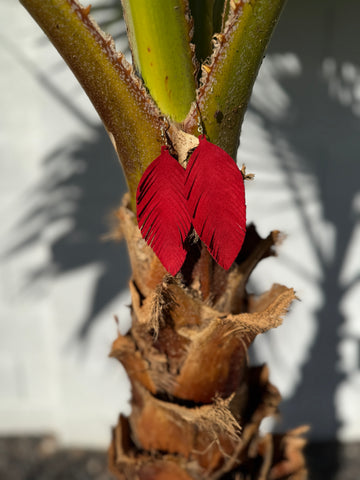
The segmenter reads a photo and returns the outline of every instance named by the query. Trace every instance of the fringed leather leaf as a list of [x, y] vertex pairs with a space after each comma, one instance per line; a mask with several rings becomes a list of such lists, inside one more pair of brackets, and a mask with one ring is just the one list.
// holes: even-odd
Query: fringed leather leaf
[[175, 275], [180, 269], [184, 262], [186, 255], [186, 251], [184, 247], [184, 242], [191, 228], [191, 220], [188, 212], [184, 193], [185, 171], [176, 160], [170, 154], [167, 147], [163, 146], [159, 157], [154, 160], [145, 171], [138, 186], [136, 199], [138, 224], [144, 239], [153, 250], [169, 273]]
[[190, 158], [186, 171], [185, 194], [192, 223], [197, 233], [217, 263], [225, 269], [229, 269], [239, 252], [244, 240], [246, 229], [246, 211], [244, 185], [243, 177], [234, 160], [221, 148], [207, 141], [203, 134], [199, 139], [200, 143]]

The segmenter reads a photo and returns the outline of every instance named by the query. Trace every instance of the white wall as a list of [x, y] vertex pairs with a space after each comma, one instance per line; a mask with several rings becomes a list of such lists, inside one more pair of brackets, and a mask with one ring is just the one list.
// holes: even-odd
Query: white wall
[[319, 2], [288, 2], [253, 93], [252, 106], [245, 122], [239, 159], [247, 164], [249, 171], [256, 171], [256, 180], [247, 190], [249, 220], [254, 220], [264, 235], [269, 229], [278, 228], [288, 235], [279, 252], [279, 258], [265, 261], [255, 272], [252, 280], [255, 290], [262, 290], [276, 280], [295, 287], [300, 300], [280, 329], [258, 338], [253, 356], [270, 364], [273, 380], [280, 388], [285, 398], [282, 406], [283, 426], [310, 422], [314, 438], [324, 438], [360, 439], [360, 324], [359, 320], [360, 258], [359, 230], [360, 168], [360, 65], [359, 34], [353, 19], [360, 17], [360, 3], [355, 1], [338, 2], [323, 1]]
[[115, 424], [119, 412], [128, 410], [129, 388], [128, 381], [119, 363], [108, 358], [111, 342], [115, 339], [117, 329], [113, 316], [120, 315], [123, 330], [129, 322], [127, 282], [130, 275], [125, 247], [101, 241], [101, 236], [108, 231], [106, 216], [118, 205], [125, 190], [124, 180], [110, 143], [93, 108], [71, 73], [23, 7], [17, 2], [7, 0], [0, 3], [1, 34], [0, 51], [1, 72], [0, 81], [0, 150], [1, 154], [0, 181], [0, 434], [52, 431], [59, 435], [62, 442], [104, 446], [110, 441], [110, 424]]
[[[126, 187], [110, 143], [94, 111], [72, 75], [25, 10], [16, 1], [3, 0], [0, 4], [0, 108], [0, 338], [0, 434], [53, 431], [67, 444], [106, 446], [119, 411], [128, 411], [129, 384], [119, 364], [106, 357], [117, 330], [112, 315], [119, 315], [124, 331], [129, 323], [127, 282], [130, 270], [124, 246], [99, 241], [107, 230], [106, 215], [118, 204]], [[275, 281], [294, 286], [301, 300], [295, 305], [282, 327], [257, 339], [252, 355], [255, 362], [268, 361], [273, 381], [284, 395], [282, 429], [310, 422], [314, 438], [360, 439], [359, 313], [359, 212], [360, 208], [359, 173], [360, 58], [350, 26], [353, 19], [359, 18], [359, 2], [347, 1], [347, 9], [334, 2], [311, 3], [311, 16], [302, 2], [288, 2], [255, 88], [252, 105], [245, 119], [239, 158], [257, 178], [247, 185], [248, 217], [264, 236], [272, 229], [280, 229], [288, 235], [276, 259], [266, 259], [252, 275], [250, 289], [261, 292]]]

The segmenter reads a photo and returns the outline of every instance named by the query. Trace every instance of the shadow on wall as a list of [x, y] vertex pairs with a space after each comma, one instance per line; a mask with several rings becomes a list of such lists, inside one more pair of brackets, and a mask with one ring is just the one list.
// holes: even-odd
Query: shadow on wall
[[[72, 115], [78, 118], [87, 130], [89, 140], [74, 138], [73, 143], [61, 146], [44, 160], [42, 178], [26, 195], [23, 202], [25, 212], [18, 223], [18, 233], [15, 237], [21, 239], [4, 255], [13, 255], [38, 242], [45, 233], [50, 238], [50, 260], [46, 267], [33, 271], [27, 280], [27, 285], [45, 278], [50, 274], [61, 275], [95, 263], [102, 268], [98, 278], [87, 316], [83, 321], [78, 333], [80, 339], [84, 339], [93, 322], [102, 309], [123, 290], [127, 289], [130, 276], [130, 268], [125, 243], [116, 243], [102, 240], [109, 233], [111, 214], [119, 205], [127, 187], [117, 156], [105, 130], [101, 124], [95, 125], [91, 122], [62, 89], [58, 88], [48, 73], [44, 74], [38, 64], [24, 53], [16, 43], [4, 38], [6, 48], [28, 74], [37, 79], [45, 91]], [[120, 3], [116, 0], [102, 0], [94, 4], [91, 12], [104, 30], [112, 35], [119, 49], [126, 53], [128, 49], [126, 32]], [[48, 40], [42, 36], [37, 48], [49, 47]], [[59, 68], [68, 68], [59, 58]]]
[[98, 125], [93, 130], [87, 141], [74, 140], [73, 144], [60, 147], [44, 160], [42, 179], [26, 196], [31, 200], [24, 203], [27, 207], [18, 227], [19, 231], [31, 233], [19, 235], [22, 240], [12, 248], [8, 255], [13, 255], [32, 244], [39, 241], [44, 232], [55, 228], [55, 234], [50, 242], [50, 264], [43, 268], [33, 272], [27, 280], [28, 286], [50, 274], [61, 275], [91, 264], [101, 265], [101, 273], [98, 278], [90, 304], [88, 315], [83, 321], [78, 334], [80, 338], [85, 338], [94, 320], [101, 310], [123, 290], [127, 288], [130, 275], [130, 268], [125, 243], [117, 243], [101, 239], [110, 231], [110, 218], [112, 213], [119, 205], [127, 187], [119, 162], [107, 134], [102, 126]]
[[[271, 44], [269, 54], [273, 58], [280, 57], [289, 53], [298, 60], [300, 68], [297, 75], [289, 75], [280, 69], [277, 76], [277, 83], [291, 101], [285, 117], [271, 110], [254, 97], [251, 109], [261, 121], [275, 149], [281, 171], [292, 194], [292, 199], [301, 218], [302, 228], [308, 237], [317, 260], [321, 274], [319, 281], [323, 296], [323, 305], [317, 313], [317, 327], [310, 354], [302, 368], [300, 380], [292, 396], [281, 404], [280, 410], [287, 424], [297, 425], [305, 423], [311, 425], [314, 436], [322, 435], [324, 439], [335, 439], [341, 427], [341, 414], [336, 407], [335, 400], [340, 385], [345, 378], [345, 372], [339, 368], [339, 348], [344, 339], [344, 326], [347, 321], [340, 308], [347, 295], [360, 281], [358, 264], [356, 274], [344, 276], [345, 265], [359, 220], [359, 213], [354, 206], [360, 187], [359, 175], [360, 171], [360, 72], [359, 41], [355, 41], [351, 27], [356, 28], [354, 19], [360, 16], [360, 4], [354, 1], [345, 2], [346, 6], [329, 0], [315, 3], [289, 2], [284, 12]], [[335, 230], [334, 248], [330, 253], [319, 234], [319, 226], [314, 223], [311, 209], [302, 189], [301, 179], [311, 178], [316, 184], [323, 217]], [[300, 277], [308, 259], [299, 257], [299, 252], [294, 252], [292, 258], [286, 258], [287, 267], [295, 270]], [[327, 461], [333, 464], [332, 472], [336, 476], [337, 456], [332, 454]], [[354, 342], [359, 349], [359, 338], [349, 335], [346, 340]], [[271, 91], [264, 84], [264, 99]], [[353, 369], [358, 371], [360, 367], [358, 359]], [[353, 263], [359, 260], [353, 257]]]

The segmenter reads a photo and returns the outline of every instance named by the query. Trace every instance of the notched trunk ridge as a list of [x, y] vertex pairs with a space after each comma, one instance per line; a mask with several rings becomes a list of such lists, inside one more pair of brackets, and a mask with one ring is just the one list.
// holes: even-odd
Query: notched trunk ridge
[[276, 284], [268, 291], [256, 297], [247, 293], [246, 284], [250, 274], [260, 260], [274, 254], [274, 247], [281, 238], [280, 232], [273, 232], [265, 239], [260, 238], [253, 225], [249, 225], [244, 245], [233, 267], [228, 271], [222, 270], [199, 243], [193, 246], [182, 272], [175, 277], [169, 275], [142, 238], [134, 215], [128, 208], [128, 196], [117, 213], [123, 235], [127, 241], [133, 273], [130, 285], [132, 300], [132, 327], [126, 335], [121, 335], [114, 341], [110, 355], [120, 361], [126, 370], [132, 386], [131, 415], [127, 418], [121, 415], [115, 428], [109, 452], [110, 468], [117, 478], [147, 480], [192, 480], [211, 479], [257, 480], [306, 479], [306, 470], [303, 454], [305, 426], [281, 435], [260, 434], [259, 427], [265, 417], [277, 414], [281, 398], [277, 388], [270, 383], [267, 365], [255, 367], [249, 365], [248, 348], [257, 335], [280, 325], [295, 296], [294, 290]]

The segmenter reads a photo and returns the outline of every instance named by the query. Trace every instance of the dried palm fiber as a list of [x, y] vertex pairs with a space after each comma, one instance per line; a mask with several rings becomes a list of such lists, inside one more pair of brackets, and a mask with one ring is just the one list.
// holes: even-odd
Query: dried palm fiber
[[120, 416], [109, 451], [110, 469], [120, 479], [161, 480], [239, 479], [289, 479], [298, 480], [306, 478], [306, 469], [302, 452], [304, 427], [281, 435], [259, 435], [259, 425], [265, 417], [277, 414], [280, 397], [278, 390], [269, 381], [268, 369], [265, 365], [257, 367], [249, 367], [247, 351], [256, 336], [281, 324], [282, 320], [295, 296], [294, 290], [277, 284], [257, 298], [246, 293], [246, 284], [250, 274], [260, 260], [274, 254], [274, 247], [281, 237], [279, 232], [273, 232], [264, 240], [258, 235], [254, 226], [249, 226], [241, 253], [232, 268], [226, 271], [216, 264], [208, 252], [199, 242], [191, 247], [193, 251], [179, 275], [173, 277], [168, 274], [149, 246], [145, 243], [137, 226], [135, 215], [127, 208], [128, 200], [126, 196], [117, 216], [128, 246], [133, 273], [130, 283], [132, 322], [131, 330], [114, 341], [111, 354], [123, 364], [129, 376], [132, 388], [131, 413], [129, 417]]

